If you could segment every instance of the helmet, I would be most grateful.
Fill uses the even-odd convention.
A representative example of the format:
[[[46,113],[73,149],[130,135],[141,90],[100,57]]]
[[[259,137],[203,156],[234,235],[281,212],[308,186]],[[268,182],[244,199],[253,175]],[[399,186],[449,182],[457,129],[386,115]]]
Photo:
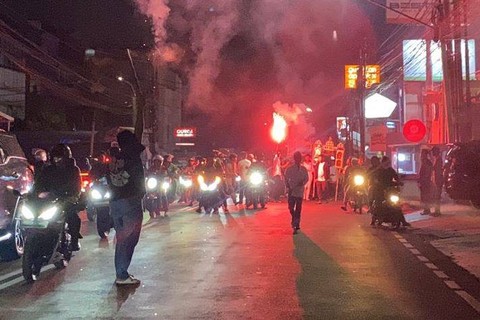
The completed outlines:
[[[47,154],[45,150],[41,149],[37,149],[34,153],[34,157],[36,161],[47,161]]]
[[[67,159],[72,158],[72,153],[70,148],[65,144],[58,144],[52,148],[50,152],[50,157],[53,162],[54,157],[55,158],[62,158]]]

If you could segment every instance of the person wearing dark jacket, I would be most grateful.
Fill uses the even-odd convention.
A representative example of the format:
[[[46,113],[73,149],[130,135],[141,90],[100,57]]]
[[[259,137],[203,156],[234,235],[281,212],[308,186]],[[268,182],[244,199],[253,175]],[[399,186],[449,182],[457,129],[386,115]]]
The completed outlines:
[[[420,165],[418,184],[420,191],[420,196],[424,209],[422,213],[423,215],[427,215],[431,214],[430,208],[433,196],[433,191],[434,187],[432,183],[433,165],[429,158],[429,150],[423,149],[421,153],[421,167]]]
[[[112,191],[112,197],[110,203],[110,210],[114,223],[114,227],[116,231],[115,266],[116,272],[116,278],[115,283],[118,285],[137,285],[141,282],[128,273],[128,269],[132,259],[135,247],[139,240],[142,224],[143,216],[142,199],[145,193],[145,180],[144,171],[140,155],[145,148],[138,141],[133,133],[125,129],[117,135],[117,140],[120,148],[120,152],[112,157],[109,167],[109,171],[107,178],[109,184]]]
[[[71,149],[66,144],[58,144],[51,149],[50,156],[50,165],[44,166],[39,173],[34,185],[34,193],[39,194],[46,192],[51,193],[60,198],[72,204],[76,203],[79,199],[81,191],[81,181],[80,170],[76,165],[75,161],[72,157]],[[74,252],[80,250],[79,239],[81,237],[80,233],[81,221],[75,208],[72,206],[66,209],[66,218],[71,236],[71,248]]]

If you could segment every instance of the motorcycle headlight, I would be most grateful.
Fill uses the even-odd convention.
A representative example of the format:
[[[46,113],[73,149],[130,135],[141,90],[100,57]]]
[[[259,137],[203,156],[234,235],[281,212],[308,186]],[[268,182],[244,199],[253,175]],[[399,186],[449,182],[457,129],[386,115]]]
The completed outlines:
[[[168,182],[163,182],[162,187],[162,189],[166,191],[167,190],[170,188],[170,183]]]
[[[33,220],[35,217],[31,209],[25,205],[22,205],[21,209],[20,207],[20,212],[23,218],[27,220]]]
[[[190,188],[193,184],[192,180],[190,179],[184,179],[181,177],[180,176],[180,181],[181,185],[182,185],[186,188]]]
[[[235,179],[236,182],[240,182],[241,181],[241,177],[239,176],[238,175]]]
[[[391,203],[396,205],[397,204],[399,203],[400,199],[401,198],[397,195],[393,194],[394,195],[390,195],[389,198],[389,199]]]
[[[156,178],[148,178],[147,181],[147,188],[151,190],[151,189],[155,189],[158,185],[158,182]]]
[[[59,209],[55,206],[54,206],[45,210],[40,214],[39,219],[45,220],[51,220],[56,214],[58,210]]]
[[[250,175],[250,183],[253,185],[260,185],[264,180],[264,179],[262,174],[258,172],[255,172]]]
[[[107,191],[104,196],[104,199],[110,199],[111,197],[111,193]]]
[[[364,184],[365,182],[365,178],[361,175],[357,175],[355,176],[354,177],[354,183],[356,186],[360,186]]]
[[[90,193],[91,198],[94,200],[98,200],[102,199],[102,195],[99,190],[95,189],[92,189]]]

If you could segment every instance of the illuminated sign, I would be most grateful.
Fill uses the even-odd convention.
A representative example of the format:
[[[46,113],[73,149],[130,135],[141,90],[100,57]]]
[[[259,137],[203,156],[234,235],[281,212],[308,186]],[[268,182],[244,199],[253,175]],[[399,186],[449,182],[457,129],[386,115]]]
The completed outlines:
[[[420,24],[420,22],[416,21],[405,16],[415,17],[417,20],[421,21],[425,24],[431,24],[432,11],[438,4],[438,0],[407,0],[409,1],[401,0],[387,0],[386,3],[387,7],[394,10],[386,10],[387,23],[398,24]]]
[[[365,118],[370,119],[383,118],[387,118],[391,116],[397,105],[397,103],[388,98],[377,93],[365,98]]]
[[[345,89],[356,89],[358,86],[358,78],[360,77],[359,73],[360,67],[359,65],[345,65]],[[380,75],[381,69],[379,65],[365,65],[365,88],[371,88],[372,85],[380,83]]]
[[[357,65],[346,65],[345,68],[345,88],[348,89],[356,89],[357,87],[357,83],[359,66]]]
[[[175,137],[180,138],[192,138],[196,137],[196,128],[190,127],[186,127],[184,128],[176,128],[174,133]]]

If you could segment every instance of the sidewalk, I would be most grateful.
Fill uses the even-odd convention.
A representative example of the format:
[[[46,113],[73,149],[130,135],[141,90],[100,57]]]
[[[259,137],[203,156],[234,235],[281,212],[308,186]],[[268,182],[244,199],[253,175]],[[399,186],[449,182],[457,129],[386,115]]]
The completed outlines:
[[[402,192],[402,198],[405,203],[403,209],[407,221],[412,223],[413,233],[420,235],[428,241],[436,248],[444,254],[449,257],[457,264],[467,270],[480,279],[480,210],[474,208],[466,204],[456,204],[444,193],[441,208],[442,213],[440,217],[425,216],[420,214],[423,210],[420,201],[419,191],[415,180],[406,180]]]

